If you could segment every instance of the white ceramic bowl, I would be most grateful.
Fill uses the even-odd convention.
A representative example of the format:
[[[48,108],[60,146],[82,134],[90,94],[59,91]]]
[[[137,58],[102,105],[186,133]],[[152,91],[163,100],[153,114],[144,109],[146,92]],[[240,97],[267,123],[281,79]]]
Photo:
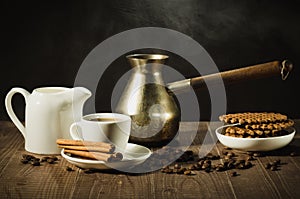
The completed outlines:
[[[278,149],[283,147],[289,144],[292,140],[294,136],[296,131],[295,128],[291,127],[287,129],[290,133],[287,135],[274,137],[264,138],[240,138],[228,136],[223,135],[222,132],[223,128],[224,128],[230,125],[225,126],[222,126],[216,129],[216,134],[220,142],[224,145],[231,148],[236,149],[247,151],[269,151]]]

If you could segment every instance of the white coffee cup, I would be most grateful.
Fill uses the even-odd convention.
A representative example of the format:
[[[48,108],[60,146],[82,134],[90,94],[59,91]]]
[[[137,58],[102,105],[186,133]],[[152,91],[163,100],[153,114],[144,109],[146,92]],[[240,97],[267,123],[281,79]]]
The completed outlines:
[[[71,137],[75,140],[79,140],[101,142],[106,142],[111,143],[115,145],[117,150],[121,151],[125,149],[128,142],[130,133],[131,125],[131,118],[126,115],[115,113],[96,113],[92,114],[86,115],[82,117],[81,121],[73,123],[70,127],[70,133]]]

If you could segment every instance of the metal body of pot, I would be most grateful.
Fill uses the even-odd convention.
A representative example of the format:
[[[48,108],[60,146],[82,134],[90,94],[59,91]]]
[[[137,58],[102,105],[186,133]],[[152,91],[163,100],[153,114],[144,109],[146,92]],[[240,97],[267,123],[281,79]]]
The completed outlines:
[[[173,97],[166,90],[161,71],[162,64],[165,62],[168,57],[163,55],[134,55],[127,57],[132,67],[133,67],[131,76],[125,89],[120,99],[116,109],[117,112],[123,113],[131,116],[132,122],[130,141],[131,142],[147,145],[160,145],[168,142],[173,139],[177,132],[179,127],[180,111]]]
[[[170,83],[165,86],[161,72],[161,68],[168,58],[168,55],[152,54],[133,54],[126,57],[133,68],[131,76],[122,95],[116,108],[117,112],[129,115],[132,119],[132,125],[130,138],[130,142],[151,146],[156,146],[163,145],[173,139],[176,135],[178,131],[181,114],[180,108],[177,105],[173,93],[179,93],[183,91],[190,90],[190,87],[197,88],[204,87],[208,82],[210,85],[217,84],[220,77],[221,77],[225,85],[252,79],[256,79],[281,74],[282,79],[285,80],[292,68],[292,64],[288,60],[281,61],[275,61],[246,67],[209,75],[197,77],[176,82]]]

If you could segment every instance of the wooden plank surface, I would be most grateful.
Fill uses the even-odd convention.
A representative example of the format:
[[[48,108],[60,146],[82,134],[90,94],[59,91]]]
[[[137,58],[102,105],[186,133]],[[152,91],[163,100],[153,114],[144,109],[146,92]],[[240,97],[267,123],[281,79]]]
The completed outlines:
[[[3,198],[300,198],[300,156],[289,157],[291,150],[300,153],[300,136],[298,132],[290,145],[282,149],[270,153],[253,161],[254,165],[251,169],[241,170],[237,170],[240,176],[234,177],[230,177],[230,171],[220,172],[213,172],[207,173],[203,171],[196,171],[196,175],[165,174],[158,171],[142,174],[135,174],[123,173],[115,171],[99,171],[89,174],[69,163],[59,156],[59,161],[55,164],[42,163],[42,166],[34,167],[30,165],[25,165],[20,162],[22,154],[25,153],[24,148],[24,139],[15,127],[11,122],[0,122],[0,197]],[[218,123],[209,123],[186,122],[181,124],[180,128],[184,135],[185,139],[193,139],[193,145],[188,148],[197,154],[201,151],[222,155],[224,148],[220,143],[215,144],[217,140],[213,130],[222,124]],[[265,163],[278,159],[284,163],[278,171],[271,171],[264,168]],[[300,120],[296,120],[296,128],[299,133],[300,130]],[[66,165],[71,167],[75,170],[68,173],[65,169]],[[193,132],[198,131],[197,136],[193,138]],[[243,155],[245,154],[238,151],[233,151],[238,154]]]

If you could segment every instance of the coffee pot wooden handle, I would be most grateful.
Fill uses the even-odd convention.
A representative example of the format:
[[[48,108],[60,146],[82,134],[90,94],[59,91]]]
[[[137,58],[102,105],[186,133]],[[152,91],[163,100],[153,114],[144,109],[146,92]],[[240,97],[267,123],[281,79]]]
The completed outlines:
[[[275,61],[259,64],[241,68],[236,69],[222,72],[203,76],[193,78],[171,83],[167,85],[168,89],[175,93],[179,93],[184,92],[190,89],[191,87],[196,88],[203,88],[207,84],[211,86],[220,84],[222,80],[226,86],[227,85],[244,81],[257,79],[269,77],[279,75],[281,75],[282,80],[285,80],[287,78],[293,67],[293,64],[287,60],[282,61]]]
[[[283,60],[285,61],[274,61],[266,63],[236,69],[222,72],[220,73],[208,75],[200,77],[191,78],[190,82],[191,86],[196,88],[204,86],[205,82],[209,83],[213,83],[209,85],[211,85],[215,82],[218,82],[219,78],[221,77],[225,85],[227,85],[240,82],[242,81],[251,80],[269,77],[277,75],[281,75],[282,80],[285,80],[289,74],[293,67],[292,63],[287,60]]]

